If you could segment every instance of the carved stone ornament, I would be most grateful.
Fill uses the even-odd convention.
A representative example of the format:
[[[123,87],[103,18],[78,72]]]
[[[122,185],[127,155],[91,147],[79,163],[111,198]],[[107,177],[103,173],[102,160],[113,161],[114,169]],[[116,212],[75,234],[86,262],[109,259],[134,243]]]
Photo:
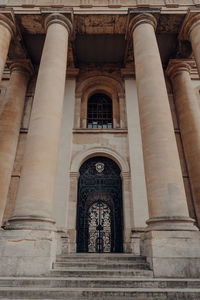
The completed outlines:
[[[104,163],[100,162],[99,162],[95,164],[96,170],[98,173],[102,173],[104,170]]]

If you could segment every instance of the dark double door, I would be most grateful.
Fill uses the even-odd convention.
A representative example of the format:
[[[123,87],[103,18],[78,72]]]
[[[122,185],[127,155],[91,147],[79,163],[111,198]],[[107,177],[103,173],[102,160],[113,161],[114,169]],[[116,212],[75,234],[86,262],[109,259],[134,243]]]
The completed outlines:
[[[80,169],[80,175],[78,187],[77,227],[77,252],[101,253],[118,252],[123,252],[122,221],[122,195],[121,186],[120,169],[111,159],[104,157],[95,157],[90,159],[83,164]]]

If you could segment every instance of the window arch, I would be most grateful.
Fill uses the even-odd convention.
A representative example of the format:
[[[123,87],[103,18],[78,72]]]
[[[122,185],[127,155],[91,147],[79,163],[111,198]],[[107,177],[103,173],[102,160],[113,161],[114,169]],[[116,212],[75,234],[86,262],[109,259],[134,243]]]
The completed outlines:
[[[113,128],[113,116],[112,101],[110,97],[104,94],[100,93],[92,95],[88,100],[87,111],[87,128],[106,129]]]

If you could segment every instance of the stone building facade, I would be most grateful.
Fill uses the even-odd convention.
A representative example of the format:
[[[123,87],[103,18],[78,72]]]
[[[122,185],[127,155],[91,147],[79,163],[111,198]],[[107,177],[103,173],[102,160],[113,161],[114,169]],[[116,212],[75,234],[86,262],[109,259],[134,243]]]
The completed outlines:
[[[0,0],[0,69],[1,83],[0,106],[0,215],[2,229],[0,233],[0,275],[39,275],[48,272],[57,254],[80,252],[120,252],[146,256],[156,277],[198,277],[200,272],[200,127],[200,1],[194,0]],[[91,218],[100,217],[100,207],[109,233],[103,232],[105,239],[100,235],[102,228],[100,223],[96,234],[93,230]]]

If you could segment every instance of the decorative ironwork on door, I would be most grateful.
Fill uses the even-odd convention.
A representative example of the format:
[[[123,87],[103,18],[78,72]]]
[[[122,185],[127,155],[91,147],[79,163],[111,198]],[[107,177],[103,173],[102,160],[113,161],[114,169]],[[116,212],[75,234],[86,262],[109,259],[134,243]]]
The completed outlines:
[[[77,252],[96,252],[100,253],[107,252],[123,252],[122,223],[122,198],[121,183],[120,170],[116,163],[110,159],[105,157],[95,157],[86,161],[80,168],[80,175],[78,187],[77,225]]]
[[[111,252],[111,242],[112,234],[111,230],[112,224],[112,214],[111,210],[108,205],[101,200],[99,198],[99,200],[90,206],[88,213],[88,252],[95,252],[102,253]]]

